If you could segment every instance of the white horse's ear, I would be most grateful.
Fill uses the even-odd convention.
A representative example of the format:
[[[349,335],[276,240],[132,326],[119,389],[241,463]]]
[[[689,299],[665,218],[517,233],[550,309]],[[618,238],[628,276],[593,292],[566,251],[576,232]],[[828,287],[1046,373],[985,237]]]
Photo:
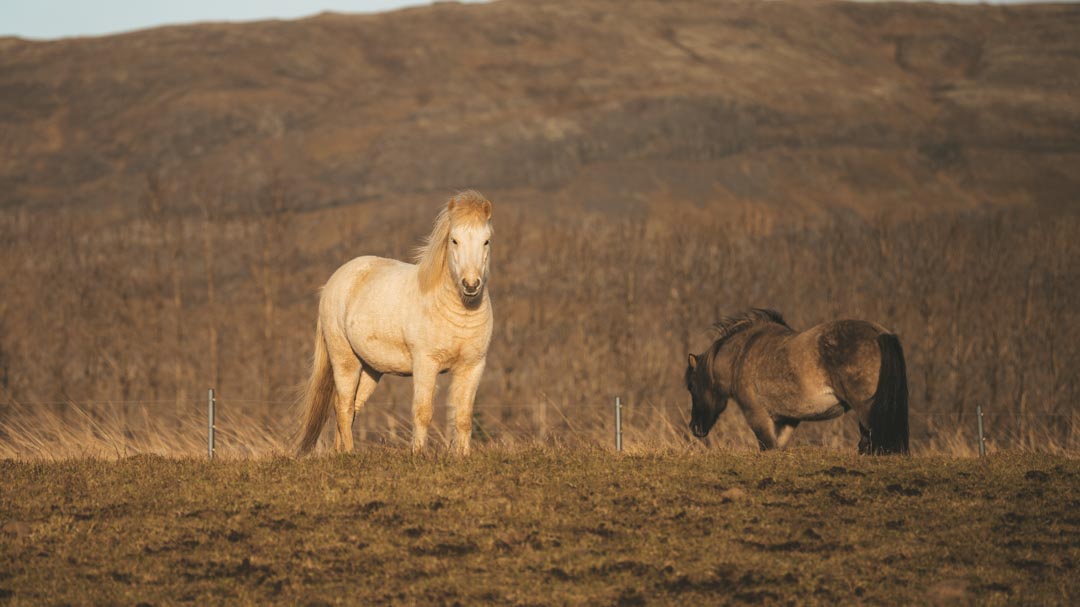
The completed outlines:
[[[487,220],[490,220],[492,216],[492,205],[490,201],[485,199],[482,204],[482,209]]]
[[[690,369],[696,369],[698,362],[698,357],[691,353],[688,356],[688,365]]]
[[[447,206],[447,210],[449,211],[453,211],[456,205],[456,198],[452,198],[448,201]]]

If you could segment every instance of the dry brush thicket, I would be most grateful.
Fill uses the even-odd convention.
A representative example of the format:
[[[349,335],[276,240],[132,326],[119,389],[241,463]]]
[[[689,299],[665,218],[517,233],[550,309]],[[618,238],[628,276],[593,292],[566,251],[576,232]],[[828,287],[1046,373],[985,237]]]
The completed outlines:
[[[610,441],[612,397],[622,396],[628,447],[688,445],[687,400],[681,378],[687,352],[707,346],[706,328],[718,317],[751,306],[777,308],[796,329],[839,317],[874,319],[898,332],[908,362],[913,449],[968,454],[975,449],[975,405],[983,405],[992,448],[1077,451],[1076,368],[1080,354],[1077,316],[1080,216],[1070,211],[983,208],[936,214],[862,216],[842,211],[787,215],[774,209],[668,207],[627,215],[524,206],[498,199],[492,283],[497,328],[477,403],[476,430],[481,440],[559,436],[567,440]],[[180,188],[150,179],[138,216],[89,217],[72,211],[6,210],[0,217],[0,457],[144,452],[197,453],[202,449],[206,387],[214,386],[219,395],[221,452],[253,454],[284,450],[297,416],[292,400],[309,367],[318,288],[336,267],[356,254],[407,257],[428,229],[437,202],[360,205],[300,212],[290,206],[288,187],[275,180],[252,196],[235,196],[208,188]],[[411,382],[387,377],[357,422],[360,439],[396,442],[407,436]],[[854,450],[857,432],[853,419],[802,425],[795,441]],[[753,439],[735,408],[724,414],[710,442],[750,448]]]

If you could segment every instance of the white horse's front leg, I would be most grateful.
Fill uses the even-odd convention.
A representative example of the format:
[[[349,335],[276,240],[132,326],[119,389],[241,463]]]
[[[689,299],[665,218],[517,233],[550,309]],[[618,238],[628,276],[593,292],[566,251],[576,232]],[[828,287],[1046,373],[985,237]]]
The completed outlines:
[[[413,433],[412,450],[414,454],[423,450],[427,441],[428,428],[433,416],[433,398],[438,371],[438,365],[432,361],[422,360],[414,361],[413,376],[414,393],[412,409],[413,419]]]
[[[455,370],[451,383],[449,401],[451,406],[453,430],[452,441],[452,449],[455,454],[462,455],[469,455],[472,427],[472,415],[475,397],[484,369],[486,361],[482,360],[474,365]]]

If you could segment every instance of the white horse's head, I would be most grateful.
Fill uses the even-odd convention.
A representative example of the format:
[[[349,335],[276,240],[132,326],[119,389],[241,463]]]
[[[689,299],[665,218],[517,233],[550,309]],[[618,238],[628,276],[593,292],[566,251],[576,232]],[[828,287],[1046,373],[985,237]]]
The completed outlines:
[[[464,212],[456,212],[462,204],[455,198],[450,200],[447,207],[450,218],[450,223],[447,262],[452,279],[464,299],[469,300],[478,297],[485,285],[489,268],[490,252],[490,241],[493,231],[491,223],[491,203],[485,199],[474,209],[464,209]]]
[[[424,291],[429,290],[448,277],[451,284],[459,293],[464,303],[469,304],[479,300],[487,282],[490,260],[490,245],[493,232],[491,202],[477,192],[470,190],[459,194],[450,199],[437,219],[433,230],[424,247],[418,250],[421,286]]]

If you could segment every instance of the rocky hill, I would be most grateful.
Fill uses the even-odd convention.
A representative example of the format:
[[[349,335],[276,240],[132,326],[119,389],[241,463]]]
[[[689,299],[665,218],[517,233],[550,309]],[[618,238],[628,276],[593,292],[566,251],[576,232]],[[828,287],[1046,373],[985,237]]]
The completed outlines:
[[[870,210],[907,206],[950,209],[988,203],[1056,206],[1076,202],[1080,182],[1080,9],[1074,5],[994,7],[831,2],[538,0],[504,0],[482,5],[443,4],[370,16],[327,14],[299,21],[169,27],[106,37],[37,42],[0,38],[0,207],[135,208],[149,175],[222,184],[241,192],[284,173],[297,206],[312,208],[418,197],[437,199],[462,186],[522,201],[548,200],[615,211],[674,201],[708,204],[735,202],[801,207],[842,206]]]

